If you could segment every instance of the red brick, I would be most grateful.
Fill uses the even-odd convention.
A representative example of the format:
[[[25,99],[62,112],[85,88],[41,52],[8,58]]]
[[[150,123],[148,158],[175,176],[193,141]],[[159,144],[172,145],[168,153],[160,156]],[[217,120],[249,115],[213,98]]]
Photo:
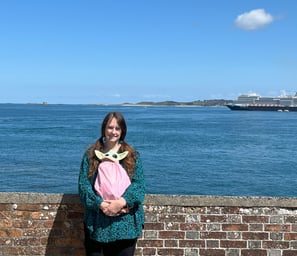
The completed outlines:
[[[206,224],[194,223],[181,223],[180,226],[180,230],[193,231],[205,231],[206,229]]]
[[[281,231],[285,232],[289,232],[290,230],[290,225],[283,225],[271,224],[267,224],[264,226],[264,230],[266,231],[281,232]]]
[[[47,253],[43,255],[52,256],[61,255],[69,256],[67,255],[76,256],[83,256],[85,255],[85,251],[84,248],[80,248],[64,247],[47,247],[46,252]],[[39,255],[41,254],[37,254],[35,255]],[[28,255],[30,255],[29,253]]]
[[[222,214],[239,214],[240,212],[240,207],[223,207],[221,211]]]
[[[285,233],[284,236],[284,240],[297,240],[297,233]]]
[[[14,227],[17,228],[35,228],[37,229],[42,227],[43,226],[43,222],[39,220],[33,220],[29,218],[22,220],[14,220]]]
[[[222,230],[225,231],[247,231],[248,229],[248,225],[246,224],[222,224]]]
[[[60,239],[56,239],[55,244],[58,247],[76,247],[76,248],[81,246],[81,240],[78,238],[74,239],[76,238],[63,238],[61,237]]]
[[[31,211],[24,211],[14,210],[11,215],[14,218],[19,220],[20,219],[29,219],[31,216]]]
[[[144,224],[145,230],[162,230],[166,229],[164,227],[164,223],[161,223],[157,222],[159,223],[146,223]]]
[[[183,256],[184,254],[184,250],[182,249],[167,249],[163,248],[165,249],[157,249],[157,255],[172,256]]]
[[[200,249],[199,251],[199,255],[202,256],[225,256],[225,250],[221,249]]]
[[[21,229],[11,228],[2,228],[4,229],[0,229],[0,238],[16,238],[21,237],[22,233],[22,230]]]
[[[245,240],[268,240],[269,236],[269,233],[259,232],[243,232],[242,235],[242,239]]]
[[[6,211],[11,211],[12,209],[12,204],[10,203],[4,203],[0,204],[0,220],[2,217],[3,212]],[[2,214],[1,213],[2,211]]]
[[[180,240],[179,243],[179,247],[184,248],[182,247],[187,248],[205,248],[205,240]]]
[[[241,256],[266,256],[268,255],[266,250],[255,249],[251,249],[245,250],[243,249],[241,252]]]
[[[282,256],[296,256],[297,254],[297,250],[283,250],[283,252]]]
[[[231,240],[221,240],[220,243],[220,247],[223,248],[247,248],[247,241]]]
[[[173,248],[178,247],[178,240],[177,240],[169,239],[171,240],[167,240],[163,241],[165,242],[164,246],[167,248]]]
[[[157,250],[155,249],[157,248],[143,248],[143,253],[141,254],[139,254],[139,256],[150,256],[155,255]],[[136,256],[138,255],[137,253],[136,251],[135,256]]]
[[[163,240],[138,240],[137,244],[139,248],[140,247],[145,248],[150,248],[150,247],[154,248],[159,247],[163,247]]]
[[[48,220],[43,222],[43,226],[46,228],[52,228],[54,226],[55,220]]]
[[[57,221],[62,221],[67,220],[67,213],[68,212],[59,210],[56,212],[56,216],[54,216],[56,222]]]
[[[159,238],[164,239],[184,239],[185,237],[185,232],[173,231],[159,231]]]
[[[289,242],[285,241],[264,241],[262,242],[262,246],[263,248],[276,249],[288,249],[289,247]]]
[[[58,236],[58,238],[62,237],[63,233],[63,230],[61,229],[60,229],[55,228],[51,229],[50,233],[50,237],[53,238],[57,238]]]
[[[200,238],[203,239],[226,239],[226,232],[201,232],[200,234]]]
[[[66,215],[67,217],[65,218],[70,219],[79,219],[79,220],[83,219],[84,214],[81,212],[70,212]]]
[[[47,220],[55,217],[50,217],[48,213],[40,212],[32,212],[31,215],[31,219],[36,220]]]
[[[15,208],[19,211],[32,211],[30,212],[37,211],[41,211],[44,206],[39,204],[17,204],[17,208]]]
[[[11,219],[5,218],[7,219],[1,219],[0,224],[0,228],[8,228],[13,226],[13,221]]]
[[[242,222],[245,223],[269,223],[269,216],[242,216]]]

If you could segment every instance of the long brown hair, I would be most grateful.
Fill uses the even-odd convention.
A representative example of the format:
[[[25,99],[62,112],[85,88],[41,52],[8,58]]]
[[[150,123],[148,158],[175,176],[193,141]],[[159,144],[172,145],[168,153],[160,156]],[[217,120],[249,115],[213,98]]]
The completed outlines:
[[[122,160],[122,163],[128,174],[131,180],[134,172],[135,163],[136,159],[136,153],[133,148],[133,147],[128,144],[125,140],[126,135],[127,131],[127,126],[125,120],[123,116],[120,112],[109,112],[105,117],[102,123],[101,130],[101,136],[89,149],[89,172],[87,176],[92,177],[96,171],[100,162],[100,160],[96,157],[95,153],[95,149],[96,150],[102,151],[104,147],[104,142],[105,130],[107,125],[112,118],[116,118],[117,122],[121,129],[121,135],[120,140],[121,146],[119,150],[121,152],[127,151],[129,152],[127,156],[127,157]]]

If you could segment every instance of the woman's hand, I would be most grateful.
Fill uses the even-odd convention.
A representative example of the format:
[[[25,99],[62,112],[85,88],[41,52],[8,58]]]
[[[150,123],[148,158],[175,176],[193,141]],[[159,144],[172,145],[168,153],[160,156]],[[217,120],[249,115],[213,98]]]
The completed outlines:
[[[122,209],[126,206],[126,202],[124,198],[120,197],[122,198],[120,198],[116,200],[107,200],[101,203],[100,208],[103,212],[105,215],[110,216],[117,216],[125,212],[122,211]]]
[[[101,211],[102,210],[104,214],[109,216],[109,212],[108,207],[109,207],[109,203],[105,201],[103,201],[100,206]]]

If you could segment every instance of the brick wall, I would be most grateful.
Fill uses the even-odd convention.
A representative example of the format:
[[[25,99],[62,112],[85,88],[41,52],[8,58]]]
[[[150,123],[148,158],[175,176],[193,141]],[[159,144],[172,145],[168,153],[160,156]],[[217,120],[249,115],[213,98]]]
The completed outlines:
[[[197,255],[216,256],[297,256],[297,198],[240,197],[192,196],[158,195],[147,195],[145,201],[146,222],[142,237],[138,241],[136,256],[149,255],[161,255],[168,256],[172,255],[193,256]],[[84,255],[83,243],[82,208],[77,195],[20,193],[0,193],[0,255],[52,255],[56,256],[63,255]]]

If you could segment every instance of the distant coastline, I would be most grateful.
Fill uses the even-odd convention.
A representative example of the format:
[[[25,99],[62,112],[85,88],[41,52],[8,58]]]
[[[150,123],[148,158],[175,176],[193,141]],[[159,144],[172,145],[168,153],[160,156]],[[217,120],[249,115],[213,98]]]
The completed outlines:
[[[211,100],[199,100],[187,102],[169,101],[154,102],[150,101],[146,101],[135,103],[131,103],[125,102],[127,103],[112,104],[114,103],[108,104],[93,103],[87,104],[89,103],[82,104],[80,103],[76,104],[58,103],[54,103],[52,104],[48,102],[34,103],[0,103],[1,104],[23,104],[38,105],[42,105],[46,106],[51,105],[83,105],[104,106],[170,106],[191,107],[205,107],[226,106],[224,105],[229,104],[233,103],[233,100],[217,99],[213,99]]]
[[[211,100],[199,100],[187,102],[170,101],[154,102],[149,102],[151,101],[145,102],[141,102],[133,104],[129,103],[124,103],[120,105],[125,105],[129,106],[133,105],[134,106],[224,106],[229,103],[232,103],[233,101],[234,100],[215,99]]]

